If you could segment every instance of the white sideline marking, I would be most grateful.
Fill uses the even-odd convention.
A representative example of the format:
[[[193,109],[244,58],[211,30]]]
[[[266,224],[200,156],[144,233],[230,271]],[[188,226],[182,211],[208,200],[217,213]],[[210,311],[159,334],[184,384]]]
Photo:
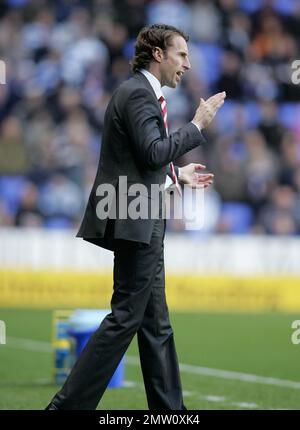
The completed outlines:
[[[238,380],[243,382],[256,383],[266,385],[270,385],[291,388],[296,389],[300,389],[300,382],[270,377],[266,377],[253,374],[241,373],[242,372],[229,371],[211,368],[197,366],[180,363],[179,367],[181,371],[186,373],[195,374],[206,376],[231,380]],[[136,357],[129,356],[125,358],[128,364],[135,365],[139,364],[139,359]]]
[[[185,390],[184,389],[182,393],[183,397],[189,397],[197,395],[196,393],[189,391]]]
[[[16,338],[12,337],[8,337],[6,347],[9,347],[17,349],[27,350],[32,351],[49,353],[52,352],[52,346],[50,342],[39,341],[30,339]]]
[[[258,375],[224,370],[191,365],[181,363],[179,366],[181,371],[186,373],[231,380],[236,380],[244,382],[283,387],[300,390],[300,382],[270,377],[266,377]],[[28,339],[8,337],[6,347],[48,353],[52,352],[52,347],[50,342],[39,341]],[[130,356],[126,356],[126,362],[130,365],[140,365],[139,357]]]
[[[259,408],[259,407],[256,403],[240,402],[235,402],[231,403],[231,405],[239,407],[245,409],[252,409]]]
[[[200,397],[207,401],[214,402],[225,402],[226,400],[226,398],[222,396],[208,395],[204,395]]]
[[[134,388],[139,386],[138,382],[128,380],[124,380],[123,383],[123,387],[128,388]]]

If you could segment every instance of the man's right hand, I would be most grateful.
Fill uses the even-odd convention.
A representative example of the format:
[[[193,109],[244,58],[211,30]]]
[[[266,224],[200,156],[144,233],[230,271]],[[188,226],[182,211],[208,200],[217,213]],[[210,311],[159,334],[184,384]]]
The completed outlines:
[[[223,105],[226,95],[225,90],[212,96],[205,101],[201,97],[199,106],[192,121],[194,123],[201,129],[207,127],[214,117],[221,106]]]

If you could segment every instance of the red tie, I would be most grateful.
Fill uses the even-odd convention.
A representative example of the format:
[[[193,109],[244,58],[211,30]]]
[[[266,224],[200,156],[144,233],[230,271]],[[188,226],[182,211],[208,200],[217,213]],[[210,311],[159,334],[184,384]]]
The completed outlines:
[[[167,114],[167,110],[166,101],[164,97],[162,95],[159,99],[163,115],[163,118],[167,136],[168,136],[168,131]],[[170,162],[169,166],[170,166],[171,173],[172,179],[180,196],[182,195],[181,189],[175,170],[173,163],[174,162]]]

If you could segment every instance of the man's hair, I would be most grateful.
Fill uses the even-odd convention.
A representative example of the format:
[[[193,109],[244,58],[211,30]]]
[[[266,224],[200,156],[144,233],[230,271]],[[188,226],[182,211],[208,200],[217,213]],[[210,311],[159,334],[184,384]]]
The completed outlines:
[[[135,72],[140,69],[143,68],[147,69],[150,63],[153,59],[153,51],[155,47],[159,47],[165,52],[170,45],[171,47],[173,36],[180,36],[184,38],[187,43],[189,38],[185,33],[173,26],[162,24],[153,24],[155,25],[144,27],[139,33],[135,45],[135,54],[130,64],[133,72]]]

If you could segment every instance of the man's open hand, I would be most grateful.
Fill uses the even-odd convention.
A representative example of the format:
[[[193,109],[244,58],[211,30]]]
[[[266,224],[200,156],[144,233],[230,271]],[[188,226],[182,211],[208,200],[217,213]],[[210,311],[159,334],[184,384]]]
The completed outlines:
[[[192,188],[206,188],[212,184],[214,175],[209,173],[198,173],[207,167],[201,164],[190,163],[190,164],[180,168],[180,174],[179,181],[184,184]]]
[[[219,109],[223,105],[226,95],[225,90],[224,92],[218,93],[211,97],[205,101],[201,97],[199,106],[192,121],[193,123],[197,124],[200,129],[207,127],[214,117]]]

